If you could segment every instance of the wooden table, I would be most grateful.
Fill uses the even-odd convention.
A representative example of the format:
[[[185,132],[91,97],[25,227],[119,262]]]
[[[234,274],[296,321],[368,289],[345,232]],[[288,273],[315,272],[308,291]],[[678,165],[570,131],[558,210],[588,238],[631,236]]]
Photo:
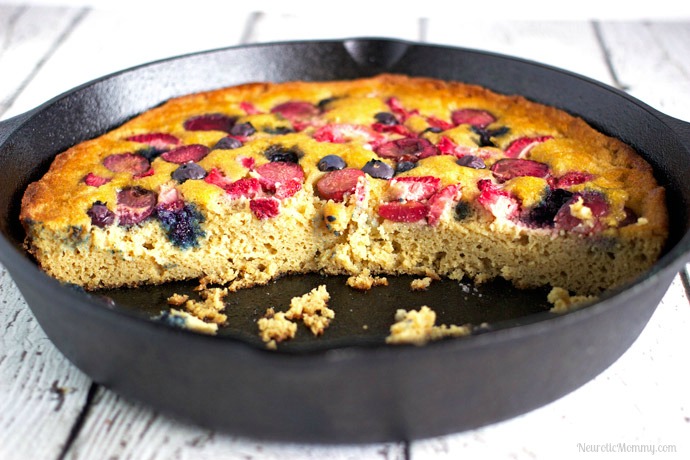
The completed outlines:
[[[601,458],[608,454],[593,449],[641,449],[648,445],[672,452],[657,451],[655,458],[690,458],[690,375],[686,370],[690,341],[690,311],[687,273],[678,275],[640,338],[616,363],[588,384],[555,402],[517,418],[475,430],[422,441],[353,446],[332,446],[267,443],[205,430],[173,420],[139,404],[129,402],[92,381],[68,362],[46,338],[4,268],[0,266],[0,459],[44,459],[293,458],[384,458],[388,459],[459,458]],[[252,11],[252,5],[227,7],[209,15],[208,4],[202,12],[172,11],[146,4],[132,10],[133,2],[125,2],[129,8],[0,5],[0,120],[22,113],[74,86],[116,70],[168,56],[244,43],[300,39],[382,36],[484,49],[535,60],[580,73],[624,90],[668,114],[690,121],[690,20],[676,22],[629,20],[622,22],[589,19],[575,14],[571,21],[514,21],[503,18],[488,20],[484,12],[493,7],[477,5],[456,14],[441,11],[407,12],[392,18],[381,7],[372,14],[361,14],[361,10],[312,14],[305,8],[271,14]],[[638,453],[632,459],[650,456]]]

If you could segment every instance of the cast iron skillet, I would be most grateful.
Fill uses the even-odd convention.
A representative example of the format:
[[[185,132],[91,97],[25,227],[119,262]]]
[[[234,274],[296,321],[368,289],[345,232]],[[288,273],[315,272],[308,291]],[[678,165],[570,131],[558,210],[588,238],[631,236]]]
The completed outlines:
[[[164,60],[114,74],[83,85],[0,125],[0,160],[4,173],[0,196],[1,225],[0,256],[46,334],[71,361],[94,380],[130,398],[207,427],[253,437],[306,442],[371,442],[429,437],[467,429],[515,416],[559,398],[590,380],[617,359],[636,339],[676,274],[688,258],[689,249],[690,125],[669,117],[619,91],[583,77],[535,63],[479,51],[380,39],[354,39],[342,41],[276,43],[229,48]],[[546,312],[545,291],[515,291],[499,281],[478,291],[454,282],[435,283],[430,293],[410,294],[406,279],[394,280],[393,286],[362,294],[343,288],[343,279],[312,276],[287,278],[263,288],[248,290],[230,298],[231,323],[238,325],[214,337],[198,335],[150,320],[170,291],[190,289],[186,284],[130,291],[105,292],[114,302],[64,286],[44,275],[22,249],[23,233],[17,219],[20,198],[27,184],[41,177],[55,154],[78,142],[96,136],[170,97],[249,81],[326,80],[371,76],[384,71],[477,83],[502,93],[519,94],[581,116],[595,127],[635,146],[654,167],[659,181],[667,188],[671,219],[671,236],[663,257],[649,272],[584,309],[560,316]],[[301,293],[325,281],[333,292],[337,320],[322,339],[311,340],[305,330],[297,335],[304,338],[270,353],[259,346],[254,321],[269,306],[284,307],[292,294]],[[490,323],[469,338],[437,342],[424,347],[382,345],[395,308],[414,308],[426,303],[439,311],[442,322]]]

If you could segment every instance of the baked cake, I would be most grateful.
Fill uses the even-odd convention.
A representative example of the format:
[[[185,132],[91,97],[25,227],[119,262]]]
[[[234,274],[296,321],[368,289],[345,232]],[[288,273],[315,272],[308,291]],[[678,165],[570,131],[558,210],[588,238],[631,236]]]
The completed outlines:
[[[502,276],[518,287],[558,286],[579,295],[593,295],[631,279],[650,267],[659,256],[668,233],[664,191],[656,182],[651,168],[632,148],[591,128],[586,122],[557,109],[473,85],[396,75],[383,75],[354,81],[253,83],[173,99],[92,140],[85,141],[58,155],[47,174],[26,189],[20,218],[27,232],[27,247],[45,272],[61,281],[95,289],[192,279],[232,290],[262,284],[285,274],[315,272],[369,277],[400,274],[481,282]]]

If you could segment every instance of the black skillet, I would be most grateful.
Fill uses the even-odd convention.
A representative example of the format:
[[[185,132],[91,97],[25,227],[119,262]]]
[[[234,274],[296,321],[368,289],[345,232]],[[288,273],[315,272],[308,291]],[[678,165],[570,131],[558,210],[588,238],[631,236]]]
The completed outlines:
[[[0,260],[7,268],[48,337],[78,367],[97,382],[162,411],[211,428],[254,437],[305,442],[366,442],[424,438],[472,428],[518,415],[545,404],[581,386],[615,361],[637,338],[690,251],[690,185],[689,124],[678,121],[617,90],[575,74],[514,58],[471,50],[378,39],[357,39],[341,41],[297,42],[235,47],[164,60],[114,74],[78,87],[29,112],[0,123],[0,163],[2,167]],[[479,288],[452,282],[434,283],[428,293],[409,293],[409,279],[394,279],[390,287],[359,293],[344,287],[343,278],[291,277],[228,297],[231,325],[216,337],[194,334],[150,319],[165,308],[167,294],[192,289],[191,283],[89,294],[62,285],[42,273],[22,248],[23,234],[17,218],[20,198],[27,184],[43,175],[55,154],[80,141],[94,137],[170,97],[249,81],[326,80],[371,76],[382,71],[477,83],[502,93],[519,94],[581,116],[597,128],[635,146],[654,167],[659,181],[666,187],[671,215],[671,236],[663,257],[649,272],[584,309],[561,316],[546,312],[545,291],[518,291],[499,281]],[[336,320],[322,339],[311,339],[306,330],[298,331],[298,341],[266,351],[257,338],[255,321],[269,305],[284,309],[292,295],[300,294],[324,282],[333,293]],[[467,338],[437,342],[424,347],[383,345],[396,308],[413,308],[425,304],[434,307],[444,323],[489,323]]]

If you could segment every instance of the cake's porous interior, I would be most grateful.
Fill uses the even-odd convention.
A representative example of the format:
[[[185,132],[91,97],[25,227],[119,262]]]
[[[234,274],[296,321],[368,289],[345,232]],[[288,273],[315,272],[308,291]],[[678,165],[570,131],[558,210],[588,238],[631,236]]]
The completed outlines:
[[[20,217],[27,234],[27,247],[47,273],[60,280],[93,289],[193,279],[234,289],[265,283],[284,274],[312,272],[375,276],[402,274],[483,281],[502,276],[518,287],[558,286],[581,295],[597,294],[647,271],[659,256],[668,233],[664,191],[655,181],[651,167],[629,146],[590,127],[586,122],[557,109],[468,84],[382,74],[374,78],[331,82],[254,83],[176,98],[146,112],[106,134],[80,144],[57,156],[48,173],[26,189]]]

